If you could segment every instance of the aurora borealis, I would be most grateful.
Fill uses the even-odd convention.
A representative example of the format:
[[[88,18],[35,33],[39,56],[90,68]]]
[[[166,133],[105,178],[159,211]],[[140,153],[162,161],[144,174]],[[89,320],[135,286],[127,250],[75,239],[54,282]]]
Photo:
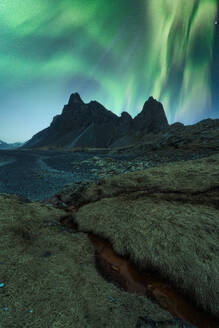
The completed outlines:
[[[50,124],[53,116],[60,114],[71,93],[78,92],[85,103],[95,99],[108,109],[118,115],[125,109],[133,118],[141,109],[146,99],[151,96],[162,102],[169,124],[179,121],[186,125],[195,123],[205,118],[219,118],[219,45],[217,17],[218,0],[73,0],[0,0],[0,139],[8,142],[25,141]]]

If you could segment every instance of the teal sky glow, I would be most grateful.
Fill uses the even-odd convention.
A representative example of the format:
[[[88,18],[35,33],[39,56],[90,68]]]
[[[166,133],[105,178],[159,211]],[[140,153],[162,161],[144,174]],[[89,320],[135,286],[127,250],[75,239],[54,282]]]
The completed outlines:
[[[218,0],[114,0],[109,1],[95,0],[1,0],[0,5],[0,139],[7,142],[25,141],[49,125],[55,115],[60,114],[71,93],[78,92],[84,101],[96,100],[117,115],[126,110],[132,117],[136,116],[149,96],[152,96],[163,103],[169,124],[179,121],[187,125],[195,123],[205,118],[219,118],[219,45],[217,17],[218,7]]]

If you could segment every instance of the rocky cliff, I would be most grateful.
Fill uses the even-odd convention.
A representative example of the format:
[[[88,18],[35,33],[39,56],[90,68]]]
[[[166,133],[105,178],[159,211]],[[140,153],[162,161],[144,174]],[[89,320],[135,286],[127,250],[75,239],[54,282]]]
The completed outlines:
[[[26,148],[38,148],[40,147],[65,148],[69,149],[77,147],[89,147],[102,148],[124,146],[131,144],[135,141],[137,135],[144,135],[148,133],[158,133],[165,130],[169,126],[162,104],[151,97],[145,102],[142,110],[134,119],[126,112],[122,112],[121,116],[119,117],[96,101],[92,101],[87,104],[83,102],[78,93],[74,93],[70,97],[68,104],[64,106],[62,113],[54,117],[49,127],[41,131],[32,137],[24,146]]]

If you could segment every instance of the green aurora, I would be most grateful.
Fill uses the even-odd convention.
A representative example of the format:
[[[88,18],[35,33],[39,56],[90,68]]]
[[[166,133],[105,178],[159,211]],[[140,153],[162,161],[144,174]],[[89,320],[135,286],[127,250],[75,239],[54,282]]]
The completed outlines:
[[[211,75],[215,34],[218,28],[216,23],[217,7],[217,0],[102,0],[0,0],[0,120],[4,124],[1,130],[0,139],[10,142],[27,140],[35,133],[48,126],[53,116],[59,114],[72,92],[79,92],[84,101],[96,100],[118,115],[125,109],[134,117],[141,109],[146,99],[151,95],[163,103],[169,124],[179,121],[185,124],[192,124],[211,115],[212,111],[216,112],[212,105],[212,84],[219,83],[219,78],[212,82]]]

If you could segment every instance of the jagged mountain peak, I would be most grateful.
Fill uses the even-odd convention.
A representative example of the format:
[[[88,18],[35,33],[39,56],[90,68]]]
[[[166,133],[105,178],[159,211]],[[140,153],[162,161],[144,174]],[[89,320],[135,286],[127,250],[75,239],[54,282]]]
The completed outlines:
[[[79,94],[80,93],[75,92],[77,93],[72,93],[69,99],[68,105],[78,104],[79,103],[84,104],[84,103],[81,98]]]
[[[119,144],[122,137],[122,144],[133,143],[132,135],[138,133],[142,135],[155,132],[156,133],[167,128],[168,124],[162,104],[156,101],[153,97],[149,97],[140,113],[133,119],[130,114],[124,111],[120,117],[118,116],[98,102],[93,100],[88,103],[84,103],[77,92],[71,94],[68,104],[64,106],[62,114],[55,116],[49,127],[41,131],[31,138],[25,147],[61,147],[65,148],[84,147],[90,147],[101,148],[110,147]]]
[[[158,107],[159,107],[163,108],[163,106],[160,102],[153,98],[153,96],[151,96],[148,98],[149,99],[145,101],[143,108],[143,110],[146,109],[152,109],[152,110]]]

